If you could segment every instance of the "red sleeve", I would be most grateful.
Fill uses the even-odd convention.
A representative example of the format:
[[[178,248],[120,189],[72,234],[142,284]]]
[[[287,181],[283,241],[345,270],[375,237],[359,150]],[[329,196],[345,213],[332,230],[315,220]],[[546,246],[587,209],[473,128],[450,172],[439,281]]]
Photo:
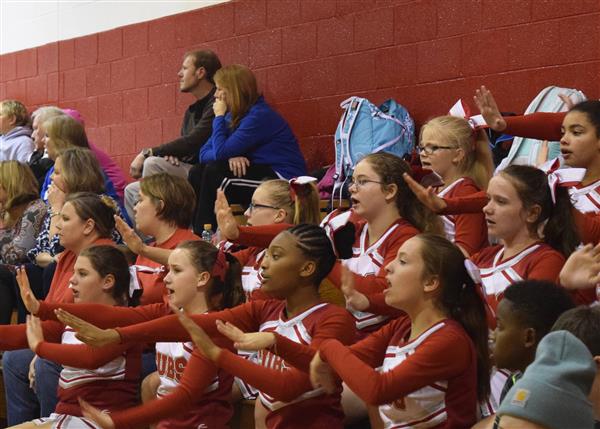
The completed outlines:
[[[386,325],[357,343],[349,347],[355,355],[359,356],[361,360],[368,363],[373,367],[379,366],[383,360],[385,353],[385,348],[389,342],[389,339],[394,332],[394,327],[399,326],[400,323],[406,323],[410,324],[410,320],[406,318],[402,321],[394,321]],[[305,372],[308,372],[310,363],[318,346],[313,343],[308,346],[296,343],[281,335],[275,333],[276,343],[274,348],[276,354],[282,357],[288,362]],[[349,343],[341,343],[345,345],[349,345]],[[383,343],[384,347],[378,346]]]
[[[317,349],[312,345],[305,345],[297,343],[285,337],[275,333],[276,342],[272,350],[273,353],[283,358],[287,362],[302,371],[308,372],[310,363]]]
[[[276,224],[256,226],[239,226],[239,237],[233,241],[237,244],[256,247],[268,248],[273,238],[282,231],[294,226],[290,224],[280,223],[281,224]]]
[[[26,324],[19,324],[17,325],[0,325],[0,350],[4,351],[8,350],[29,349],[26,332]],[[43,334],[46,341],[59,342],[61,341],[64,326],[58,322],[50,321],[44,321],[42,325]]]
[[[309,379],[308,374],[302,372],[292,367],[289,367],[283,370],[264,367],[248,360],[227,350],[223,350],[220,354],[216,364],[229,373],[242,379],[259,390],[276,399],[285,402],[290,402],[303,393],[313,389]]]
[[[88,303],[49,303],[45,301],[41,301],[39,310],[37,315],[43,320],[56,320],[55,310],[60,308],[103,329],[140,323],[162,317],[171,313],[170,308],[164,303],[158,303],[135,307],[127,307]]]
[[[121,411],[112,412],[111,417],[116,427],[125,429],[142,427],[146,427],[153,423],[175,415],[186,413],[203,395],[207,387],[213,380],[218,371],[215,365],[205,357],[195,348],[186,365],[178,386],[167,395],[136,407]]]
[[[580,212],[573,207],[572,212],[576,226],[582,242],[587,244],[588,243],[596,244],[600,242],[600,219],[598,215],[590,213],[586,214]]]
[[[383,292],[381,292],[376,294],[372,294],[367,297],[369,301],[369,306],[366,311],[374,314],[396,318],[401,316],[405,314],[403,311],[390,306],[385,302],[385,296]]]
[[[454,240],[455,244],[459,245],[470,255],[471,255],[487,245],[487,228],[483,214],[480,210],[480,213],[464,214],[455,215],[455,236]],[[477,193],[480,191],[475,185],[469,184],[459,187],[453,195],[457,197],[469,196]]]
[[[465,214],[457,215],[455,221],[455,244],[461,246],[470,256],[487,245],[487,228],[483,214],[479,213],[480,214]]]
[[[407,316],[402,318],[394,320],[369,335],[349,348],[352,354],[371,367],[375,368],[380,367],[384,359],[387,347],[390,342],[393,335],[398,331],[404,331],[410,329],[410,320]]]
[[[315,351],[323,341],[332,338],[338,339],[341,343],[346,345],[353,344],[356,339],[356,329],[354,320],[346,310],[338,311],[334,314],[325,318],[319,322],[319,327],[318,331],[314,333],[312,341],[308,346],[297,343],[281,335],[275,333],[276,342],[272,351],[276,354],[295,367],[305,372],[308,372],[309,365],[314,355]]]
[[[190,335],[180,323],[176,315],[170,315],[153,320],[129,326],[115,328],[121,337],[122,342],[148,343],[159,342],[190,341]],[[216,327],[216,320],[221,320],[231,322],[244,332],[254,332],[260,330],[261,310],[268,301],[257,300],[249,302],[230,309],[206,314],[190,315],[193,320],[206,331],[209,336],[221,336]]]
[[[477,213],[481,213],[484,207],[488,202],[488,198],[486,192],[482,191],[463,197],[451,198],[443,198],[447,205],[447,207],[440,214],[454,214]]]
[[[285,402],[291,401],[303,393],[313,389],[307,374],[295,368],[288,368],[284,370],[269,368],[256,364],[242,357],[228,351],[223,351],[220,355],[217,363],[222,368],[233,375],[241,378],[248,383],[268,395]],[[355,337],[355,327],[351,316],[344,310],[336,309],[325,315],[320,319],[312,336],[312,340],[309,348],[315,350],[326,339],[338,338],[346,344],[353,342]],[[279,344],[291,349],[300,348],[304,351],[301,354],[305,359],[301,366],[307,371],[310,360],[306,361],[311,354],[307,347],[302,346],[289,340],[284,342],[280,337],[276,347],[272,350],[287,361],[286,357],[279,348]]]
[[[441,333],[434,334],[424,342],[398,366],[388,372],[380,373],[353,353],[362,343],[357,344],[351,350],[335,340],[329,340],[323,343],[319,351],[321,355],[356,394],[368,404],[377,405],[392,402],[434,382],[453,377],[466,369],[472,363],[472,347],[468,339],[453,330],[443,328]],[[389,345],[379,341],[368,345],[375,347],[380,356]]]
[[[542,140],[559,141],[562,136],[561,129],[563,120],[567,112],[550,113],[542,112],[539,112],[521,116],[510,116],[504,117],[508,127],[502,132],[509,135],[537,139]]]
[[[84,344],[69,344],[51,343],[43,340],[38,346],[35,351],[36,354],[45,359],[56,362],[64,366],[68,366],[85,369],[96,369],[102,366],[125,353],[131,346],[117,345],[113,345],[97,348],[91,347]]]
[[[235,257],[242,266],[244,266],[247,262],[253,250],[252,248],[247,248],[242,250],[231,252],[231,255]]]
[[[385,278],[385,267],[396,257],[398,250],[405,241],[416,235],[419,232],[412,226],[400,226],[402,229],[398,235],[385,246],[385,250],[383,263],[377,275],[373,275],[363,276],[359,274],[353,274],[354,280],[354,285],[356,290],[368,296],[373,294],[382,292],[387,286],[387,282]],[[327,278],[338,288],[341,286],[341,262],[337,261]]]

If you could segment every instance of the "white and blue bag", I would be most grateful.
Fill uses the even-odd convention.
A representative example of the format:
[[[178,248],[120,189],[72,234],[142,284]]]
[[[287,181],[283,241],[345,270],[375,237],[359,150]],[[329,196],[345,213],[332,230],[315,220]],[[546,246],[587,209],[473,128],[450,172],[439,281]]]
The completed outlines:
[[[335,172],[332,199],[338,194],[341,199],[357,163],[366,155],[383,151],[404,157],[412,153],[415,141],[414,122],[407,110],[393,99],[388,100],[378,107],[364,98],[356,97],[351,97],[340,103],[343,113],[335,133]]]

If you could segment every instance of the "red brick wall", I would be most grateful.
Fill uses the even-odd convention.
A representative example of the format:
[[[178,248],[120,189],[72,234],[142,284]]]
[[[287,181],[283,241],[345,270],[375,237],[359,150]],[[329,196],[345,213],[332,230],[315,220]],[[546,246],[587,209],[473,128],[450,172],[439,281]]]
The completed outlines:
[[[468,100],[480,83],[492,88],[502,109],[520,112],[542,87],[554,84],[582,89],[589,97],[600,98],[600,0],[430,0],[416,1],[388,0],[242,0],[0,56],[0,99],[16,97],[32,108],[46,103],[81,110],[91,139],[117,158],[126,172],[132,156],[141,149],[177,136],[183,111],[192,100],[190,96],[178,93],[177,74],[184,50],[204,46],[214,49],[225,63],[245,63],[255,71],[267,99],[288,119],[312,168],[332,159],[332,138],[339,116],[339,102],[356,93],[378,103],[392,96],[407,107],[418,122],[444,112],[459,96]]]

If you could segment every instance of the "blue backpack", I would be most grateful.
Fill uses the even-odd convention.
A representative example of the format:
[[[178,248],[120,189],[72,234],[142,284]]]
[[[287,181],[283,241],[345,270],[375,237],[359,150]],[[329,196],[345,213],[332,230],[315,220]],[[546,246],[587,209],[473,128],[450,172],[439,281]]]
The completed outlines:
[[[373,104],[366,99],[358,97],[351,97],[341,103],[343,113],[335,133],[335,171],[332,197],[333,199],[338,191],[340,199],[347,189],[347,182],[352,176],[353,170],[357,163],[366,155],[382,151],[394,154],[400,157],[404,157],[411,154],[414,148],[415,135],[414,130],[414,122],[407,110],[393,99],[388,100],[378,107]]]

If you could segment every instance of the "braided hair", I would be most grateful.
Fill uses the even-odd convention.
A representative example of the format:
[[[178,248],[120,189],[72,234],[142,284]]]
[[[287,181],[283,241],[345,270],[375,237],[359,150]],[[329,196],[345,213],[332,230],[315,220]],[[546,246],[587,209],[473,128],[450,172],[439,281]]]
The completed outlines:
[[[286,230],[297,238],[296,245],[306,257],[314,260],[316,264],[316,268],[314,276],[316,284],[320,284],[323,279],[330,273],[336,261],[336,256],[331,243],[324,230],[317,225],[309,224],[298,224]]]

